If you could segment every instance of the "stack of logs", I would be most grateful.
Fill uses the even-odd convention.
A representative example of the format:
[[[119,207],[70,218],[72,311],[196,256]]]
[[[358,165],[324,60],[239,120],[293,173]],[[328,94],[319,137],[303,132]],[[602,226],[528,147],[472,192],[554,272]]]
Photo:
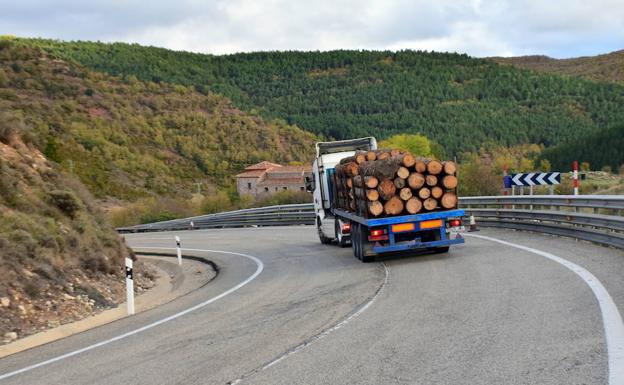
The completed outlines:
[[[443,162],[436,160],[417,158],[409,153],[396,150],[377,150],[375,151],[359,151],[353,156],[342,159],[336,167],[334,178],[336,189],[335,203],[338,208],[355,213],[366,218],[411,214],[456,208],[458,200],[456,194],[457,180],[455,163],[451,161]]]

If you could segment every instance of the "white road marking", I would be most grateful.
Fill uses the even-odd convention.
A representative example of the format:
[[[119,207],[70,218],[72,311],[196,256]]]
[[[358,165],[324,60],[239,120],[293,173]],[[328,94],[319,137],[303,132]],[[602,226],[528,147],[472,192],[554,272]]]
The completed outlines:
[[[471,234],[464,234],[467,236],[487,240],[527,251],[547,258],[564,266],[579,276],[590,287],[598,301],[602,316],[608,355],[609,385],[624,385],[624,323],[617,307],[606,289],[596,277],[586,269],[567,260],[550,253],[486,236]]]
[[[335,325],[310,338],[302,343],[288,350],[279,356],[263,366],[244,375],[235,380],[227,383],[235,385],[240,383],[247,378],[257,373],[267,369],[273,366],[286,358],[321,339],[344,326],[352,320],[363,313],[365,311],[374,303],[387,283],[389,274],[386,265],[382,263],[385,275],[383,282],[371,299],[363,305],[356,311]]]
[[[244,257],[249,259],[256,263],[257,267],[254,273],[242,282],[222,293],[196,305],[177,313],[126,333],[117,336],[88,346],[32,365],[10,372],[0,375],[0,381],[16,375],[77,355],[134,335],[181,317],[189,313],[206,306],[238,290],[256,278],[264,270],[264,265],[262,261],[256,257],[250,255],[239,253],[226,251],[202,249],[187,249],[182,250],[187,251],[209,252],[235,255]],[[149,247],[138,247],[141,249],[174,250],[176,248]]]

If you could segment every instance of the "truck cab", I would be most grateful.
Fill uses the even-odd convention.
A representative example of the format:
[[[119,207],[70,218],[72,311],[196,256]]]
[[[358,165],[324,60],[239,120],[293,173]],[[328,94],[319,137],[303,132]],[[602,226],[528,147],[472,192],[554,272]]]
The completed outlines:
[[[316,157],[313,163],[312,172],[312,179],[305,180],[308,191],[312,192],[318,233],[321,242],[325,244],[335,241],[343,247],[348,245],[350,241],[350,221],[335,216],[333,210],[333,200],[335,193],[332,177],[335,171],[335,167],[343,158],[354,155],[355,151],[360,150],[366,151],[378,149],[375,137],[365,137],[356,139],[328,142],[317,142],[316,147]]]

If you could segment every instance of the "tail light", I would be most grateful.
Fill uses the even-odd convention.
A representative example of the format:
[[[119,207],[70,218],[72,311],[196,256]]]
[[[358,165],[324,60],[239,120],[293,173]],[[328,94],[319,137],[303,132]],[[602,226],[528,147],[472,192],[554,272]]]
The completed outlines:
[[[368,238],[369,241],[380,241],[387,240],[390,238],[389,237],[384,229],[370,229],[370,234]]]
[[[350,233],[350,227],[351,229],[350,223],[343,223],[342,226],[341,230],[343,234],[347,234]]]
[[[448,220],[449,227],[459,227],[463,224],[462,223],[461,219],[453,219],[449,221]]]
[[[384,234],[384,231],[381,229],[372,229],[370,233],[371,236],[379,236]]]

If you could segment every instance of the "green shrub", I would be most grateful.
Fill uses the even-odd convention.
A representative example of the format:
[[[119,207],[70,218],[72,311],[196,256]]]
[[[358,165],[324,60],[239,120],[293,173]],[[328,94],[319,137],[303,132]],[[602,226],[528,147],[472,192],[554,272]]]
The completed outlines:
[[[71,218],[75,218],[76,214],[82,207],[82,206],[78,199],[74,194],[75,193],[65,190],[54,190],[49,193],[49,196],[52,204],[58,208],[64,213]]]

